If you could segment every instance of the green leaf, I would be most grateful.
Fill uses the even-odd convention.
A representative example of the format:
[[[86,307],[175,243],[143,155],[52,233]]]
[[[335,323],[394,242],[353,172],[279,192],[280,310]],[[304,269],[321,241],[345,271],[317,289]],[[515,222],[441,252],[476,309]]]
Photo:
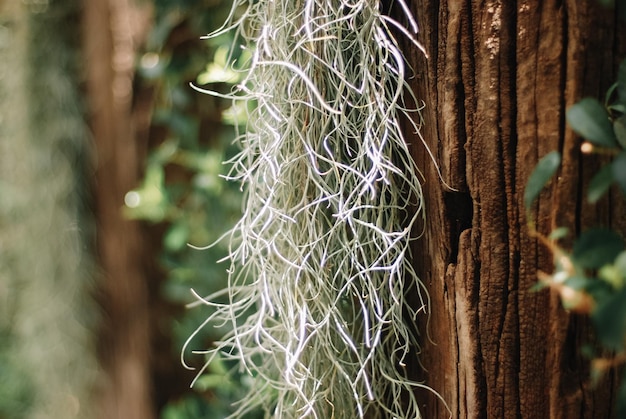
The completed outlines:
[[[189,236],[189,228],[186,223],[178,222],[171,226],[165,235],[163,241],[164,246],[166,250],[171,251],[177,251],[185,247],[187,243]]]
[[[617,90],[618,86],[617,82],[610,86],[605,95],[605,107],[609,108],[611,105],[611,100],[615,91]]]
[[[614,103],[607,107],[607,109],[612,113],[617,112],[621,114],[626,114],[626,105],[625,105],[621,103]]]
[[[545,282],[541,281],[542,282],[537,282],[530,287],[529,290],[531,292],[537,292],[549,287],[549,284]]]
[[[567,110],[566,117],[568,122],[574,131],[587,140],[599,146],[608,147],[615,147],[616,141],[612,126],[606,109],[601,105],[599,101],[593,98],[585,98],[573,105]]]
[[[616,266],[611,264],[607,264],[598,270],[598,277],[602,280],[608,284],[614,289],[621,289],[624,285],[624,276],[620,270]]]
[[[622,148],[626,149],[626,115],[617,118],[613,124],[614,132],[617,140],[619,144]]]
[[[612,171],[612,175],[614,179],[620,187],[623,193],[626,194],[626,151],[619,154],[613,161],[611,165]]]
[[[212,374],[205,374],[200,377],[197,380],[194,387],[201,391],[205,391],[207,390],[219,388],[224,386],[230,383],[227,378],[222,375]]]
[[[212,361],[210,365],[210,371],[215,374],[220,375],[227,377],[228,371],[228,370],[223,360],[218,356],[216,356]]]
[[[570,230],[566,227],[560,227],[553,230],[548,237],[551,240],[555,240],[555,241],[563,238],[567,236]]]
[[[532,204],[551,177],[555,174],[560,164],[561,158],[559,152],[553,151],[544,156],[539,162],[529,177],[524,194],[524,204],[527,210],[529,210]]]
[[[594,346],[590,344],[583,344],[580,348],[580,352],[582,356],[588,359],[592,359],[595,358],[596,354],[596,350]]]
[[[226,83],[233,84],[238,82],[241,78],[240,74],[236,72],[229,67],[225,65],[221,65],[214,63],[209,63],[206,68],[205,71],[199,74],[196,80],[198,84],[202,85],[214,83]]]
[[[169,197],[164,182],[164,170],[162,166],[158,164],[148,164],[143,183],[140,187],[127,193],[124,198],[124,214],[131,219],[141,219],[148,220],[152,222],[159,222],[164,221],[167,216],[167,211],[170,204]]]
[[[614,265],[622,275],[625,279],[626,277],[626,251],[623,251],[617,256],[615,260]]]
[[[574,276],[567,279],[564,284],[570,287],[575,290],[584,290],[592,286],[594,281],[590,278],[579,276]]]
[[[587,193],[587,199],[589,203],[596,203],[609,189],[614,179],[613,177],[612,170],[612,165],[608,164],[601,168],[598,172],[592,179],[589,185]]]
[[[620,235],[611,230],[605,229],[591,229],[581,234],[574,244],[573,249],[572,258],[576,264],[582,268],[595,269],[602,267],[603,265],[612,263],[616,257],[624,248],[624,243]]]
[[[623,288],[620,292],[611,294],[608,298],[602,300],[593,312],[591,316],[593,322],[599,339],[603,346],[610,350],[621,350],[623,346],[626,329],[626,288]]]

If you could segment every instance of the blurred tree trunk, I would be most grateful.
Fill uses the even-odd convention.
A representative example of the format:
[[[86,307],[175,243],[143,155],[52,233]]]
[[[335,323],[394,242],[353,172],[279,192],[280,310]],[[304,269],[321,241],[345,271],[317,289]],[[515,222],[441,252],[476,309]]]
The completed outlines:
[[[430,55],[427,60],[411,47],[404,48],[418,75],[411,83],[425,103],[423,135],[441,167],[444,180],[459,191],[446,190],[417,138],[411,139],[417,161],[425,168],[426,234],[417,244],[416,264],[430,292],[432,314],[427,328],[432,342],[425,342],[421,359],[425,367],[427,384],[439,391],[448,404],[453,418],[611,418],[615,386],[614,374],[604,378],[595,390],[590,386],[588,362],[577,349],[590,341],[588,321],[564,311],[557,297],[546,291],[535,293],[528,291],[537,280],[537,270],[552,271],[551,254],[528,235],[522,199],[525,183],[538,158],[555,149],[563,153],[563,165],[558,179],[540,199],[535,214],[540,232],[548,233],[555,226],[565,226],[575,233],[592,225],[608,225],[626,232],[624,203],[589,205],[583,200],[589,175],[595,171],[598,161],[590,157],[580,158],[579,141],[565,123],[565,109],[585,95],[601,98],[613,79],[626,45],[613,11],[603,9],[596,1],[565,0],[475,1],[450,1],[412,0],[412,6],[421,25],[420,38]],[[441,402],[427,395],[425,418],[444,418],[450,414]]]
[[[0,1],[0,418],[81,418],[93,416],[91,397],[97,373],[93,350],[94,303],[90,296],[93,274],[93,262],[90,245],[93,221],[88,212],[87,162],[89,154],[89,133],[84,121],[80,80],[79,0],[31,1]]]
[[[151,391],[152,386],[150,366],[151,356],[150,306],[148,276],[151,253],[138,223],[124,219],[122,212],[125,193],[137,185],[145,155],[145,144],[141,140],[141,129],[146,124],[133,112],[132,88],[137,47],[147,32],[150,14],[146,4],[129,0],[84,1],[84,45],[88,95],[91,117],[91,124],[97,156],[97,167],[95,175],[95,210],[98,223],[97,249],[102,270],[99,296],[104,313],[103,328],[100,334],[99,357],[108,379],[99,393],[99,417],[108,419],[145,418],[155,417]]]

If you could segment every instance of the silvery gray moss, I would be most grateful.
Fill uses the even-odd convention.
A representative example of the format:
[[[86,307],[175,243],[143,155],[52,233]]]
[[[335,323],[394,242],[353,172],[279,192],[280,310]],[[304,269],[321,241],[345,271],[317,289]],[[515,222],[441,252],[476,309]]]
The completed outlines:
[[[419,134],[419,110],[406,107],[402,95],[411,94],[405,82],[405,63],[393,33],[401,33],[421,49],[414,36],[418,29],[404,1],[397,1],[409,23],[407,29],[382,13],[379,1],[297,0],[236,0],[226,24],[211,36],[234,30],[252,54],[244,79],[228,97],[236,101],[253,101],[245,132],[237,138],[242,151],[232,160],[228,178],[242,183],[245,194],[243,216],[230,234],[229,288],[222,293],[197,298],[199,303],[213,307],[213,313],[200,328],[230,323],[233,330],[211,349],[196,352],[207,356],[207,366],[215,356],[237,359],[254,380],[254,387],[233,416],[237,417],[254,408],[262,407],[268,416],[280,418],[312,417],[317,418],[420,418],[414,390],[423,384],[409,380],[405,365],[416,360],[419,346],[413,323],[419,312],[426,311],[427,295],[409,260],[409,243],[419,217],[423,217],[419,171],[409,153],[399,120],[403,114]],[[228,304],[215,302],[227,292]],[[409,305],[406,295],[416,296]]]

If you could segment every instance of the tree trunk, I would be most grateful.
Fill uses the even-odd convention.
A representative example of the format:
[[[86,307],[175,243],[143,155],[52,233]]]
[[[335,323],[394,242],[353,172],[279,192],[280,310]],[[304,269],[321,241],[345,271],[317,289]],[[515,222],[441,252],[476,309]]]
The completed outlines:
[[[430,340],[425,342],[421,356],[427,384],[440,392],[449,409],[435,398],[427,395],[425,418],[611,418],[616,377],[609,375],[594,390],[590,386],[588,362],[579,352],[580,346],[591,341],[586,319],[565,312],[558,298],[547,291],[531,292],[538,270],[552,272],[552,255],[528,234],[522,198],[526,180],[540,157],[555,149],[563,154],[563,165],[549,191],[541,195],[534,214],[540,232],[547,233],[556,226],[567,226],[574,234],[592,225],[611,225],[625,231],[623,203],[588,205],[584,199],[586,183],[599,161],[580,155],[579,140],[565,124],[565,109],[586,95],[600,98],[612,82],[625,45],[623,36],[618,36],[615,12],[602,9],[596,1],[565,0],[503,1],[414,0],[412,6],[421,25],[420,37],[430,56],[426,59],[408,45],[405,50],[418,75],[412,85],[425,102],[423,135],[442,171],[442,177],[454,190],[446,189],[417,137],[411,139],[415,157],[425,170],[426,228],[424,237],[416,243],[415,262],[431,294],[431,316],[427,328]]]
[[[103,329],[100,333],[99,352],[100,361],[108,379],[99,392],[98,412],[100,418],[155,418],[152,402],[150,309],[148,268],[151,261],[149,247],[138,223],[124,218],[122,212],[125,193],[137,186],[146,145],[139,142],[137,121],[132,112],[132,85],[137,47],[146,32],[149,12],[145,7],[133,6],[130,0],[105,0],[84,2],[84,45],[86,62],[87,90],[91,114],[91,124],[97,156],[97,166],[95,174],[95,211],[98,223],[97,247],[102,276],[99,282],[101,306],[103,310]]]

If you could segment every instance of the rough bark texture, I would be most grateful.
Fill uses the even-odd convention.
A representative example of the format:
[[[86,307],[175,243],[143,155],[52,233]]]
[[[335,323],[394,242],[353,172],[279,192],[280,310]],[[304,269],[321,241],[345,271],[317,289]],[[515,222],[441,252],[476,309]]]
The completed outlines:
[[[546,233],[556,226],[567,226],[577,232],[589,226],[613,224],[624,231],[624,204],[590,206],[583,201],[588,175],[597,168],[598,160],[580,155],[579,140],[565,124],[565,109],[586,94],[600,98],[613,80],[619,60],[624,57],[624,37],[617,34],[615,13],[603,9],[594,1],[566,0],[486,1],[454,0],[446,1],[414,0],[412,6],[421,25],[420,38],[429,53],[428,60],[407,46],[407,56],[417,70],[417,78],[411,82],[426,102],[424,136],[442,169],[443,179],[456,191],[445,188],[417,138],[412,139],[416,159],[425,167],[427,211],[426,235],[417,243],[416,264],[431,293],[431,317],[427,326],[431,342],[425,342],[421,360],[427,370],[425,381],[442,395],[449,407],[427,394],[425,418],[611,418],[615,380],[611,375],[592,391],[587,362],[577,349],[591,338],[586,321],[563,310],[557,297],[546,292],[533,293],[528,290],[537,280],[537,270],[552,271],[551,254],[528,235],[522,199],[524,185],[538,158],[555,149],[563,153],[563,164],[556,182],[541,196],[534,212],[540,231]]]
[[[125,193],[137,185],[146,146],[138,135],[137,119],[132,111],[132,84],[137,44],[146,31],[149,13],[128,0],[105,0],[84,2],[84,44],[88,95],[92,129],[97,157],[94,192],[96,198],[95,209],[98,225],[97,243],[99,260],[102,269],[99,295],[103,312],[103,329],[100,333],[99,354],[101,364],[108,378],[99,391],[99,418],[150,418],[155,416],[152,399],[151,369],[149,277],[151,259],[149,247],[138,223],[124,219],[122,212]]]

